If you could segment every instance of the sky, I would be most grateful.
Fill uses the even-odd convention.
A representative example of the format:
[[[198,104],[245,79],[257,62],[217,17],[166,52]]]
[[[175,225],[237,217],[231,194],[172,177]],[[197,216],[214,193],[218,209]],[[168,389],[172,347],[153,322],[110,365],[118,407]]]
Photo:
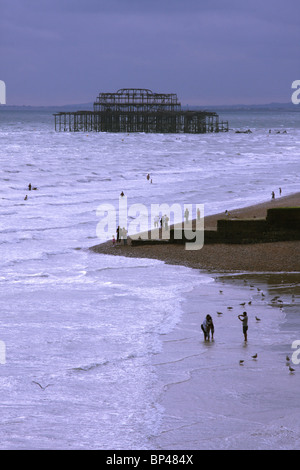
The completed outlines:
[[[75,104],[93,102],[100,92],[114,92],[121,88],[146,88],[158,93],[177,93],[179,99],[183,105],[197,106],[247,104],[264,104],[274,102],[291,102],[292,84],[295,80],[300,80],[300,0],[53,0],[0,0],[0,80],[4,80],[6,85],[6,104],[11,105],[27,105],[38,106]]]

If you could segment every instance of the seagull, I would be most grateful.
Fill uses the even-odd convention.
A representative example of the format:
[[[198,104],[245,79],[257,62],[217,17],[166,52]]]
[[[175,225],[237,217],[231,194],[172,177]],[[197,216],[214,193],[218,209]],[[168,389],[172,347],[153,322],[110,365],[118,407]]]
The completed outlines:
[[[218,315],[222,315],[224,313],[220,312],[217,312]]]
[[[218,292],[221,294],[223,294],[223,291],[221,290]]]
[[[290,365],[289,367],[289,371],[292,373],[296,372],[295,371],[295,369],[293,369]]]
[[[289,362],[290,362],[290,360],[289,356],[286,356],[286,361]]]
[[[232,310],[234,308],[232,307],[227,307],[228,310]]]
[[[241,306],[245,306],[246,304],[246,302],[240,304]]]
[[[245,364],[244,363],[244,360],[240,360],[239,363],[241,365]]]
[[[37,382],[33,381],[31,382],[37,385],[44,391],[50,386],[53,384],[49,384],[44,387],[40,384]]]
[[[257,359],[258,355],[259,354],[256,354],[252,356],[252,359]]]
[[[256,316],[257,317],[255,317],[257,322],[261,321],[261,319]]]
[[[250,301],[249,300],[248,305],[251,305],[252,303],[252,301]]]

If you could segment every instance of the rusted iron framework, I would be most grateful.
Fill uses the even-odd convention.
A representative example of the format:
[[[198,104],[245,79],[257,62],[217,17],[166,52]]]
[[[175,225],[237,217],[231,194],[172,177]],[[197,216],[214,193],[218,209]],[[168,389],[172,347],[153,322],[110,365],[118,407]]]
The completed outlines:
[[[122,89],[114,93],[100,93],[95,102],[93,111],[60,112],[55,114],[55,131],[61,131],[78,132],[82,131],[87,132],[115,132],[138,133],[142,132],[149,133],[197,133],[220,132],[228,131],[228,122],[220,122],[219,117],[215,112],[199,111],[186,111],[182,110],[176,94],[159,94],[147,89]]]

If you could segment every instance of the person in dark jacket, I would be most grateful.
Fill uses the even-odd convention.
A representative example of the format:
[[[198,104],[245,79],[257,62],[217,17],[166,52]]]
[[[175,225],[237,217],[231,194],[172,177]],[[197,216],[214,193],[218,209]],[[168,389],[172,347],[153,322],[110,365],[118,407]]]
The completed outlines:
[[[214,326],[212,318],[210,315],[207,315],[204,321],[201,326],[201,328],[204,334],[204,340],[206,341],[210,341],[210,333],[211,335],[212,342],[214,339]]]

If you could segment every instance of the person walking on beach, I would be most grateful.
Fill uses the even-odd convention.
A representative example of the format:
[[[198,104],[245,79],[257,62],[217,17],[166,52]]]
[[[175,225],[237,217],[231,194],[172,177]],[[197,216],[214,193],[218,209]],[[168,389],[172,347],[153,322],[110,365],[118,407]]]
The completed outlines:
[[[124,245],[127,245],[127,237],[128,231],[124,228],[126,227],[123,227],[122,232],[123,239]]]
[[[118,226],[116,231],[117,235],[117,243],[119,243],[120,239],[120,227]]]
[[[165,230],[168,230],[168,227],[169,217],[165,214],[164,218]]]
[[[246,343],[247,341],[248,323],[248,317],[247,312],[243,312],[243,314],[238,316],[238,318],[243,324],[243,329],[244,339]]]
[[[186,223],[188,223],[189,215],[189,211],[187,207],[184,214],[186,219]]]
[[[206,341],[210,341],[210,332],[212,336],[212,342],[214,339],[214,326],[212,318],[210,315],[207,315],[204,321],[201,326],[201,328],[204,334],[204,340]]]

